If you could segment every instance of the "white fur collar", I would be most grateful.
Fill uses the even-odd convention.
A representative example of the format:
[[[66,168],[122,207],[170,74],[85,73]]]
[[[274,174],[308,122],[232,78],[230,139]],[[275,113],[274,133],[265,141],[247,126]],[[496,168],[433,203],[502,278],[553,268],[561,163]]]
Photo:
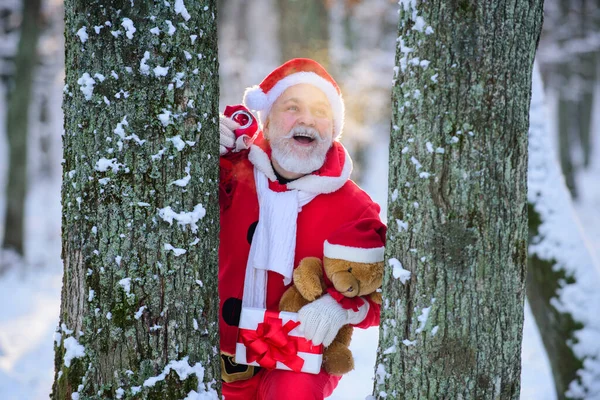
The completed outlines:
[[[293,181],[287,184],[287,189],[295,189],[311,193],[320,194],[332,193],[340,189],[348,180],[352,171],[352,161],[346,149],[343,147],[345,155],[344,165],[339,176],[322,176],[310,174]],[[270,181],[276,181],[276,176],[274,172],[269,158],[265,151],[256,145],[251,145],[248,157],[251,163],[268,177]]]

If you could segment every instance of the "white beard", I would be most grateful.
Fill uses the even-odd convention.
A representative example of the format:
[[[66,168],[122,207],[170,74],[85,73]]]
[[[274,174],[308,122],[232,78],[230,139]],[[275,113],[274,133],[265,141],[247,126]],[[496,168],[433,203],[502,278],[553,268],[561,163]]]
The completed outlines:
[[[328,134],[325,138],[321,137],[316,129],[304,127],[294,127],[289,133],[284,136],[280,136],[276,139],[270,141],[272,152],[272,158],[284,169],[289,172],[300,174],[308,174],[321,168],[324,164],[327,153],[333,142],[332,135]],[[312,146],[302,147],[302,145],[296,144],[293,136],[299,132],[304,132],[310,134],[314,139]],[[272,124],[271,129],[279,129]]]

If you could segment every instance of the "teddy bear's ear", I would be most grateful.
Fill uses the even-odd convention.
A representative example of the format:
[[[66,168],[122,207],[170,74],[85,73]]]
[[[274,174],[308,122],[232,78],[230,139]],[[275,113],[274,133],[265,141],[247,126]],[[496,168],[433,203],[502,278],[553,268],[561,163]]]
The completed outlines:
[[[371,300],[376,304],[382,305],[381,304],[383,303],[382,294],[381,292],[374,292],[369,295]]]

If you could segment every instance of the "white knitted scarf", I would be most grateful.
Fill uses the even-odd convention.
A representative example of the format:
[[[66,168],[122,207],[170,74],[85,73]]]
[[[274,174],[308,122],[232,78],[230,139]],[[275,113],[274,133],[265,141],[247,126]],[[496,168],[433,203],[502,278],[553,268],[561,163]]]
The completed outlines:
[[[303,206],[309,203],[318,194],[295,190],[288,190],[284,192],[276,192],[271,190],[266,175],[254,166],[254,176],[259,205],[259,220],[251,242],[250,251],[246,268],[243,299],[243,307],[266,308],[267,271],[275,271],[283,276],[285,286],[291,282],[294,265],[296,239],[297,217]]]

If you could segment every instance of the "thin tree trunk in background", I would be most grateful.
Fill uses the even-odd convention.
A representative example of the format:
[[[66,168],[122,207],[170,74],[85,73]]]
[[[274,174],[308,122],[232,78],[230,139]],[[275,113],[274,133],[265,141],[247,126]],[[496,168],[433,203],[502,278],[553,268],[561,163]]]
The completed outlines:
[[[5,231],[2,248],[11,249],[24,256],[24,215],[27,186],[27,148],[29,109],[32,91],[33,73],[36,63],[37,44],[39,35],[39,17],[41,5],[41,0],[24,0],[23,6],[21,32],[15,63],[14,85],[8,96],[7,129],[9,163],[8,168],[8,182],[6,188],[6,198]]]
[[[596,67],[598,52],[593,53],[587,53],[581,56],[581,60],[582,78],[585,83],[585,88],[580,100],[579,113],[577,117],[579,121],[579,140],[581,147],[583,162],[582,168],[588,168],[590,164],[591,150],[592,146],[591,141],[591,126],[592,118],[593,96],[593,91],[597,80],[596,73]]]
[[[573,198],[577,198],[577,190],[575,178],[575,167],[573,163],[574,139],[578,136],[574,131],[578,122],[574,116],[578,114],[575,108],[576,104],[574,101],[567,99],[561,94],[558,101],[558,134],[559,150],[561,165],[567,186]],[[566,66],[561,69],[565,70]]]
[[[556,297],[559,290],[566,283],[574,283],[573,277],[568,275],[564,269],[553,270],[557,261],[542,259],[535,255],[530,255],[528,261],[527,284],[527,297],[549,359],[558,400],[567,399],[566,394],[569,384],[577,378],[577,371],[583,367],[583,361],[577,358],[568,343],[574,341],[574,331],[583,328],[581,324],[574,321],[572,315],[568,313],[561,312],[552,305],[551,299]],[[541,222],[540,216],[530,203],[529,210],[529,241],[538,236]]]
[[[521,363],[520,362],[527,253],[527,130],[533,60],[542,24],[542,2],[489,1],[475,2],[401,2],[395,81],[392,94],[393,114],[391,134],[388,215],[389,224],[386,258],[390,266],[386,271],[383,286],[384,298],[374,392],[376,399],[519,399]],[[402,284],[407,271],[412,275]]]
[[[529,251],[527,281],[527,296],[551,366],[557,399],[597,399],[600,395],[600,350],[597,345],[599,339],[600,325],[597,318],[600,307],[600,275],[591,250],[587,245],[557,158],[551,141],[544,105],[544,90],[539,72],[534,70],[529,137],[528,183],[529,219]]]
[[[329,22],[328,11],[323,0],[277,0],[280,14],[280,30],[279,34],[281,47],[281,55],[283,62],[293,58],[302,57],[311,58],[322,64],[327,69],[329,66]]]
[[[203,398],[219,398],[220,388],[218,321],[217,264],[219,224],[218,190],[218,81],[216,0],[160,2],[123,0],[115,2],[71,0],[65,1],[66,75],[63,189],[63,251],[64,273],[59,327],[55,349],[55,379],[51,397],[56,400],[123,398],[150,399],[182,399],[195,390]]]

